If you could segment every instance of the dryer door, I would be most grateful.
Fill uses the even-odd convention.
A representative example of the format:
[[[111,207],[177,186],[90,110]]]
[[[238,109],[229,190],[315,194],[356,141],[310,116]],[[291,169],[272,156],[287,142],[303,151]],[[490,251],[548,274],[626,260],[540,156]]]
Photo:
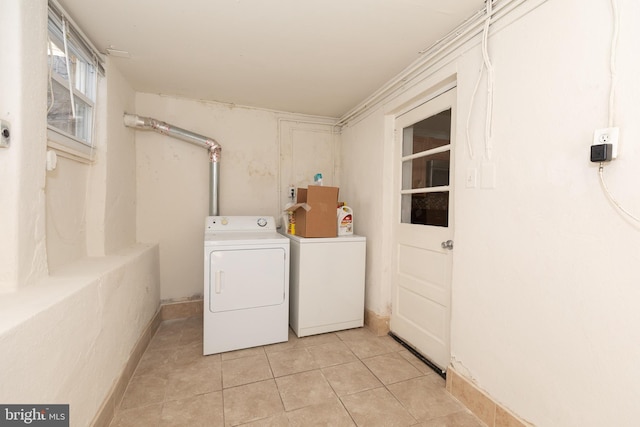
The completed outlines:
[[[214,250],[209,253],[209,311],[214,312],[220,312],[277,305],[282,304],[285,300],[285,270],[286,266],[285,259],[286,254],[284,248],[256,248],[254,249],[228,250]]]

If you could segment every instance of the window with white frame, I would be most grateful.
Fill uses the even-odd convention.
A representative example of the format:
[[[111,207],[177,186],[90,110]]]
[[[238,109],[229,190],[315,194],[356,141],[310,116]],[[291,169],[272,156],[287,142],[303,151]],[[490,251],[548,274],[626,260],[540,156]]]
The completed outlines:
[[[48,63],[49,71],[47,120],[49,145],[78,156],[90,158],[93,145],[93,134],[98,75],[104,71],[98,59],[98,53],[82,35],[81,31],[73,25],[59,6],[50,0],[48,19]]]

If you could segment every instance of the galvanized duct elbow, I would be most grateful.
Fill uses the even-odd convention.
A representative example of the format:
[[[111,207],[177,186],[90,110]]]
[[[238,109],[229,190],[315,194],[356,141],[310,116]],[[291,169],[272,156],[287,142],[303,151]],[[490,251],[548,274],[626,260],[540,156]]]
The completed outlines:
[[[209,215],[214,216],[219,216],[219,210],[218,202],[219,196],[219,163],[221,156],[221,145],[215,140],[152,118],[129,114],[124,113],[124,122],[125,126],[144,130],[150,130],[188,142],[208,150],[210,163],[210,192]]]
[[[129,127],[146,130],[153,130],[159,133],[179,139],[207,149],[210,153],[210,160],[213,162],[219,162],[221,154],[221,146],[216,140],[172,125],[152,118],[139,116],[125,113],[124,118],[124,124]]]

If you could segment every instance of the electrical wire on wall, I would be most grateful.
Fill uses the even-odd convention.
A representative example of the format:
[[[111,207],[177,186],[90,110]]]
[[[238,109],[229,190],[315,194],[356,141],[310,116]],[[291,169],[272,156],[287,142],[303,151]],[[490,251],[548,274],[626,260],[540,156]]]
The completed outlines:
[[[608,127],[614,127],[614,117],[615,95],[617,83],[616,57],[619,32],[619,24],[620,18],[617,0],[611,0],[611,4],[613,20],[613,27],[610,58],[610,70],[611,78],[609,99],[608,108]],[[640,218],[630,212],[626,209],[618,202],[610,191],[605,181],[604,174],[604,162],[600,162],[598,170],[599,178],[603,189],[610,202],[622,213],[635,222],[640,223]]]
[[[599,175],[602,186],[605,192],[609,199],[616,207],[620,211],[626,215],[631,219],[639,223],[640,223],[640,218],[634,215],[623,207],[613,196],[610,192],[608,188],[604,179],[603,171],[604,167],[604,162],[601,162],[599,168]]]
[[[488,41],[489,31],[493,10],[493,0],[486,0],[486,16],[482,34],[482,41],[481,46],[483,62],[480,68],[478,78],[471,97],[469,111],[466,124],[466,137],[470,158],[473,160],[474,156],[469,129],[474,102],[481,82],[485,67],[487,71],[487,93],[484,142],[486,159],[490,160],[492,156],[492,129],[494,78],[494,68],[489,56],[488,49]]]
[[[612,13],[613,19],[613,28],[610,57],[610,72],[611,76],[610,89],[608,113],[608,127],[614,127],[614,104],[617,81],[616,59],[619,31],[619,22],[620,20],[617,0],[611,0]]]

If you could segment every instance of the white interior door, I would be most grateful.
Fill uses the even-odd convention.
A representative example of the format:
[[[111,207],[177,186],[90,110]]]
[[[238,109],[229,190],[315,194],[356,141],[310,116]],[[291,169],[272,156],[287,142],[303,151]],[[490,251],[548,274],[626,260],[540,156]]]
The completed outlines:
[[[396,163],[393,271],[393,301],[390,325],[391,331],[444,371],[450,360],[451,251],[453,244],[453,185],[453,158],[456,90],[454,88],[396,118]]]

